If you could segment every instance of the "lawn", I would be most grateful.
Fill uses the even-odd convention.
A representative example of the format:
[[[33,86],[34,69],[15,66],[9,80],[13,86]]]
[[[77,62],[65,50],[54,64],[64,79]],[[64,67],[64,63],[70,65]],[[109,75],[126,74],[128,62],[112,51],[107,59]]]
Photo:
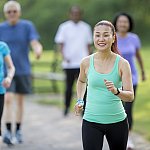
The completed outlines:
[[[147,79],[145,82],[141,82],[140,77],[139,75],[139,85],[137,90],[137,94],[134,106],[134,125],[133,130],[141,134],[145,137],[150,141],[150,117],[149,119],[150,113],[150,95],[149,97],[150,89],[150,57],[150,50],[149,52],[150,47],[143,48],[141,52],[144,63],[146,74]],[[31,51],[31,61],[35,63],[36,64],[33,71],[39,72],[37,71],[43,71],[47,72],[52,71],[52,66],[54,66],[49,64],[55,63],[58,59],[57,69],[55,70],[62,73],[60,61],[61,62],[60,58],[61,58],[59,54],[52,51],[44,51],[43,55],[41,59],[37,61],[33,56],[33,54]],[[35,85],[38,86],[44,85],[46,88],[50,88],[52,85],[53,84],[49,81],[35,81]],[[59,93],[63,93],[64,91],[64,83],[57,82],[58,91]],[[52,102],[56,100],[50,100],[48,103],[48,100],[45,100],[46,105],[47,104],[54,105],[52,104],[57,105],[56,102]],[[41,62],[46,62],[46,64],[41,67],[39,67],[38,63],[43,63]],[[49,92],[53,92],[53,91],[49,89]],[[44,103],[44,100],[40,100],[43,101]],[[73,103],[72,106],[73,108]]]
[[[142,51],[141,51],[146,73],[147,80],[145,82],[141,82],[141,80],[140,79],[139,85],[137,90],[137,94],[135,102],[134,111],[134,118],[135,122],[134,123],[134,127],[133,129],[138,132],[142,134],[150,141],[150,117],[149,119],[150,113],[150,81],[150,53],[149,48],[147,48]]]

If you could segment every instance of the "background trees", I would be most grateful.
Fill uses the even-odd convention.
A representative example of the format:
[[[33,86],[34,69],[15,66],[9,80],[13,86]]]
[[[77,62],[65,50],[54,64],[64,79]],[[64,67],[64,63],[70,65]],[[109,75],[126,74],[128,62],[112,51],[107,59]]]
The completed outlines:
[[[83,19],[87,22],[93,27],[95,23],[99,21],[99,20],[106,19],[111,21],[115,14],[118,12],[122,11],[127,12],[132,15],[135,21],[135,25],[134,32],[138,33],[141,38],[144,45],[148,44],[150,21],[150,1],[148,0],[95,0],[41,0],[18,0],[18,2],[20,2],[22,6],[22,12],[23,16],[21,17],[32,20],[35,24],[41,36],[41,41],[44,45],[44,49],[53,49],[54,39],[55,34],[57,30],[59,24],[68,19],[68,11],[71,5],[78,5],[82,8],[84,12]],[[4,20],[2,8],[3,8],[3,4],[8,0],[1,0],[0,7],[0,21]]]

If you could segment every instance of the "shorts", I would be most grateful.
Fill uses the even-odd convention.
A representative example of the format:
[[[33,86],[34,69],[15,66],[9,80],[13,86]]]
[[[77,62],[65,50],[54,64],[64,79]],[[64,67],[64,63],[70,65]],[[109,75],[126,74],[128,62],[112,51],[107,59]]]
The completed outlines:
[[[11,85],[7,90],[7,92],[12,92],[18,94],[30,94],[32,91],[32,87],[31,82],[32,84],[31,79],[31,75],[15,75],[12,81]]]

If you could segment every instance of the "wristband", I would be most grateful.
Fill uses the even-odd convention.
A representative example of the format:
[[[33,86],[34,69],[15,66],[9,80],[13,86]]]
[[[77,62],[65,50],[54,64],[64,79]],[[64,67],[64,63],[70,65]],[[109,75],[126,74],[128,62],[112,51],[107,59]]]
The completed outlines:
[[[5,76],[11,79],[14,78],[9,75]]]
[[[8,77],[11,81],[12,79],[10,76],[6,76],[7,79]]]
[[[78,105],[82,105],[83,106],[84,105],[84,101],[82,99],[78,99],[77,102]]]
[[[118,95],[120,92],[118,88],[117,89],[117,93],[113,95]]]

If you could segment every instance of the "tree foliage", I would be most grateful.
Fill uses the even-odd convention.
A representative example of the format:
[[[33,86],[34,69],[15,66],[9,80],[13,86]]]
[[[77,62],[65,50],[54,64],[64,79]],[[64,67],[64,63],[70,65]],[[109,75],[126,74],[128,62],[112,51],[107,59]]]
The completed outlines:
[[[43,44],[45,49],[52,49],[53,47],[54,41],[54,37],[56,33],[58,27],[60,23],[61,23],[68,19],[68,12],[69,8],[73,5],[78,5],[82,8],[84,12],[83,19],[87,22],[93,27],[95,23],[97,23],[99,20],[106,19],[111,21],[116,13],[119,12],[127,12],[132,15],[135,21],[135,28],[134,32],[138,33],[142,39],[145,43],[148,41],[148,31],[150,24],[150,1],[148,0],[94,0],[42,0],[44,1],[36,0],[18,0],[18,2],[20,2],[22,6],[22,18],[28,19],[33,21],[37,28],[41,36],[41,41]],[[3,4],[8,0],[1,0],[0,7],[1,12],[0,15],[0,20],[2,21],[4,20],[3,13],[2,8],[3,10]]]

